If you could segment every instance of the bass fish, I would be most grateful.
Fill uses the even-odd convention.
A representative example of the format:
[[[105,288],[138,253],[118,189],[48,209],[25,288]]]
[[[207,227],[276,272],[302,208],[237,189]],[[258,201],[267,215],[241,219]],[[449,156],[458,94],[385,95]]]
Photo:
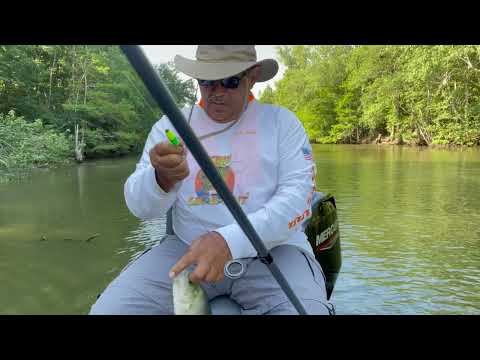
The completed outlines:
[[[190,271],[184,270],[173,279],[173,295],[174,315],[211,315],[211,310],[208,302],[208,298],[205,292],[199,284],[192,283],[189,279]]]

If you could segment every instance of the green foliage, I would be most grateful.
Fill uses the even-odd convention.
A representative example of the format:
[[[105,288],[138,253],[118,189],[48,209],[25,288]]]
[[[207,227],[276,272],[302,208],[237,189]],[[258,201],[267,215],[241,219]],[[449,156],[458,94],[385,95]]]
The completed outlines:
[[[67,163],[71,160],[72,150],[72,142],[68,135],[59,133],[45,127],[40,118],[30,123],[23,118],[15,115],[14,111],[11,111],[7,114],[0,114],[0,170],[4,171],[14,169],[21,169],[33,166],[37,167],[54,166]]]
[[[268,104],[272,104],[275,103],[275,98],[273,89],[268,85],[267,85],[263,92],[260,92],[259,96],[259,100],[264,103]]]
[[[86,144],[84,151],[87,158],[122,155],[140,151],[153,123],[161,117],[162,113],[118,46],[90,45],[9,45],[0,47],[0,113],[6,114],[13,108],[21,120],[16,121],[27,128],[29,124],[35,124],[34,119],[42,119],[42,132],[46,131],[41,146],[47,146],[54,139],[52,134],[73,134],[64,138],[69,141],[69,152],[64,158],[71,158],[74,151],[74,136],[76,125],[80,130],[80,134]],[[193,80],[183,81],[170,63],[157,66],[157,70],[180,107],[195,100]],[[10,154],[8,158],[9,164],[25,164],[30,160],[35,164],[50,164],[51,159],[47,160],[38,155],[25,155],[23,160],[18,158],[13,162]],[[6,162],[4,153],[0,161]],[[0,137],[1,141],[5,142],[6,138]],[[35,149],[36,140],[31,145]],[[34,134],[28,131],[24,134]]]
[[[106,131],[101,128],[97,129],[89,129],[85,130],[86,156],[89,158],[97,158],[119,156],[125,155],[131,153],[136,153],[142,150],[145,139],[140,133],[132,133],[121,131],[112,132]]]
[[[296,112],[313,141],[332,143],[371,141],[381,135],[393,141],[406,141],[423,145],[437,144],[480,145],[480,45],[452,46],[306,46],[278,47],[279,58],[287,67],[284,78],[277,82],[275,90],[268,89],[261,96],[261,101],[280,104]]]
[[[169,90],[176,102],[179,107],[183,107],[183,106],[192,104],[196,101],[195,92],[195,85],[193,80],[191,79],[184,81],[180,79],[179,72],[175,68],[172,62],[160,65],[156,67],[156,68],[162,80],[166,86]]]

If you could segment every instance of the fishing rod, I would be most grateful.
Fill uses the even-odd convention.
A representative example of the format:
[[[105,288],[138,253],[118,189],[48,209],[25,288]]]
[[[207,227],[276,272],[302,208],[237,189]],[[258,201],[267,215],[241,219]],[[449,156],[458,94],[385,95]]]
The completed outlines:
[[[168,89],[163,83],[159,75],[147,58],[139,45],[121,45],[120,47],[156,102],[168,118],[203,171],[215,189],[222,199],[234,218],[257,252],[259,258],[268,268],[297,311],[301,315],[307,315],[306,311],[300,300],[296,295],[277,265],[244,212],[226,185],[212,161],[187,122],[182,112],[180,111]]]

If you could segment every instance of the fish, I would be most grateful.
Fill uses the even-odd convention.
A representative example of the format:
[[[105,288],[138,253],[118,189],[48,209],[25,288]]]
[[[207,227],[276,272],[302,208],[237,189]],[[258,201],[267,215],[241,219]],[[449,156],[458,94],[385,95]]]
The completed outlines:
[[[211,309],[209,303],[207,294],[199,284],[192,283],[189,279],[190,271],[184,270],[173,279],[173,285],[172,287],[173,295],[174,315],[211,315]]]

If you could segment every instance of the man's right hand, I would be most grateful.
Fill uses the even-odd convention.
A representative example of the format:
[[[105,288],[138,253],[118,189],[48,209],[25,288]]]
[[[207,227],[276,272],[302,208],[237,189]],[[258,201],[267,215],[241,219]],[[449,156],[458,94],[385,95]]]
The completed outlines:
[[[188,177],[189,173],[188,164],[186,158],[186,149],[183,144],[177,145],[173,145],[168,141],[159,143],[152,148],[149,153],[151,163],[155,170],[156,179],[158,184],[165,192],[169,192],[174,187],[176,183]]]

